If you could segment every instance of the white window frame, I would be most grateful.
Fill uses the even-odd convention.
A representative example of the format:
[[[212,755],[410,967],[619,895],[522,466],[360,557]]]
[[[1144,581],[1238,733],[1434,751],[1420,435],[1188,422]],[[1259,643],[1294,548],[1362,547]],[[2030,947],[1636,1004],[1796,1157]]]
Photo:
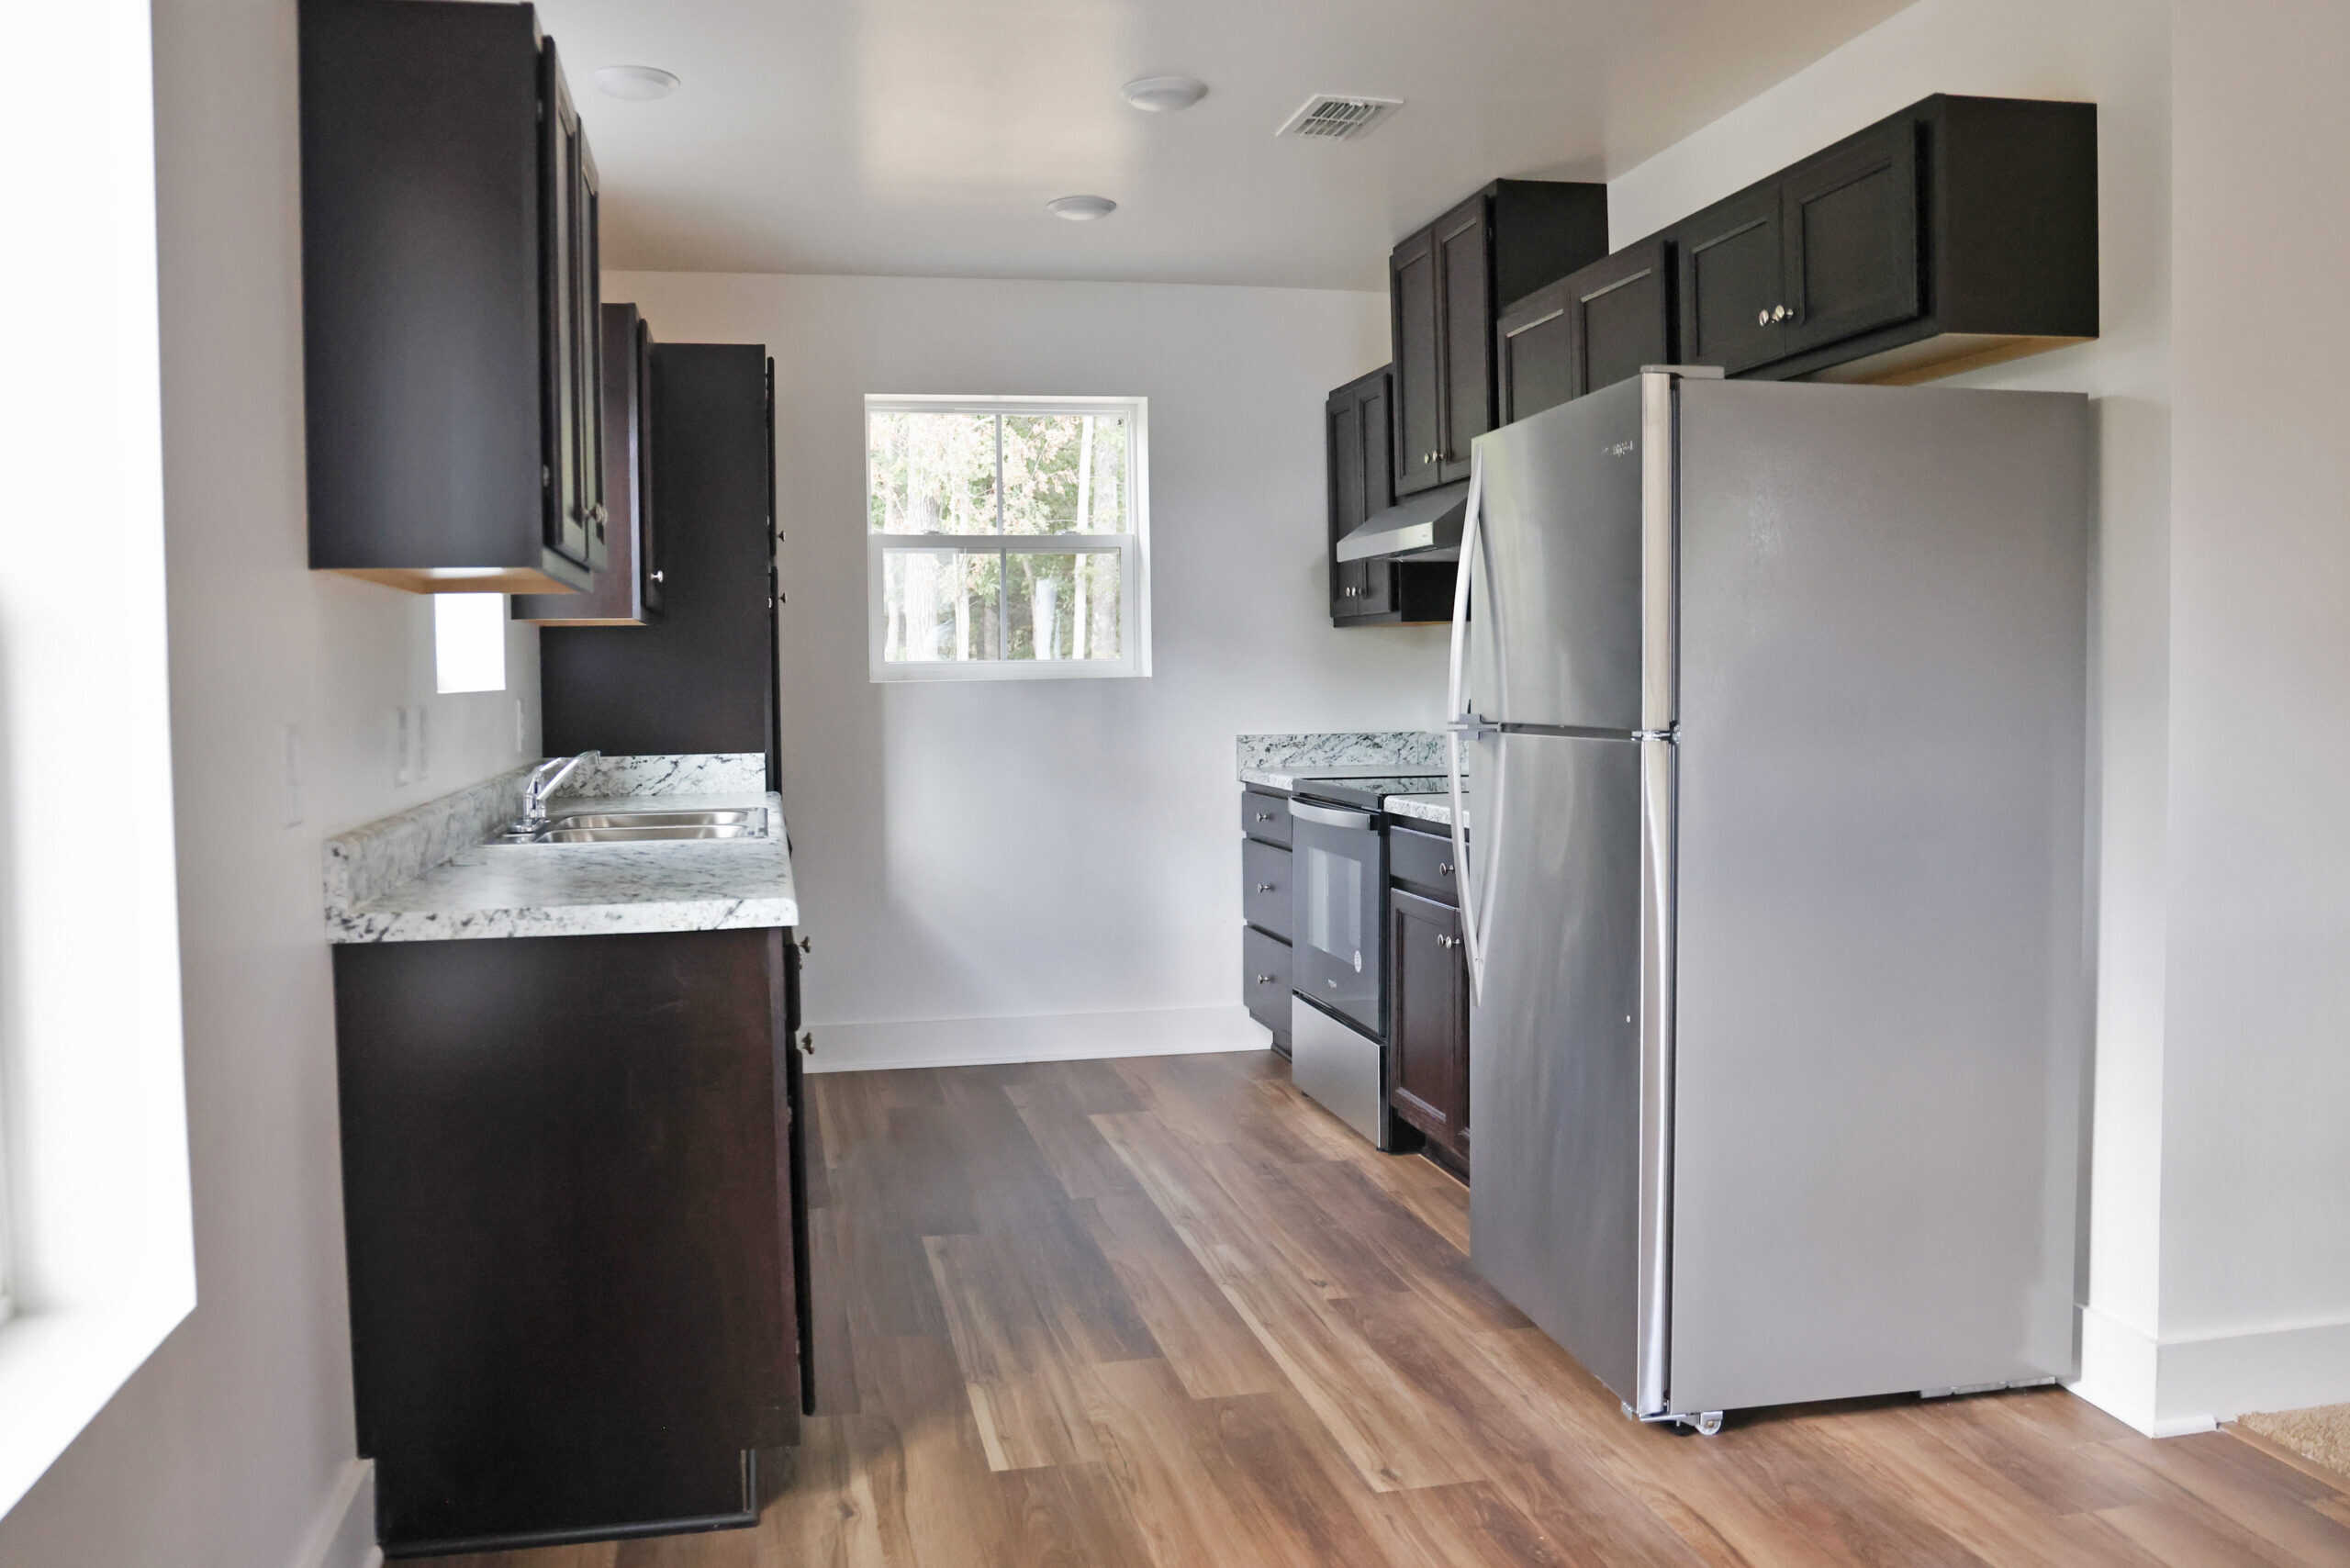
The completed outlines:
[[[0,1098],[11,1316],[0,1327],[0,1517],[4,1517],[193,1308],[196,1298],[184,1060],[167,644],[157,256],[153,45],[148,0],[87,0],[27,11],[16,39],[34,60],[72,61],[73,69],[34,75],[0,104],[0,155],[22,205],[73,245],[17,245],[0,254],[0,295],[40,301],[12,342],[20,372],[0,394],[0,461],[19,485],[11,498],[22,518],[0,569],[0,709],[9,800],[0,831],[10,874],[0,915]],[[59,832],[89,802],[89,778],[76,758],[115,753],[140,758],[140,804],[95,835]],[[94,559],[107,563],[106,614],[63,590]]]
[[[871,682],[1133,678],[1150,675],[1147,398],[915,395],[867,395],[864,403],[866,438],[857,455],[864,473],[860,525],[867,536],[868,666]],[[1130,526],[1125,533],[1004,534],[885,533],[872,529],[871,417],[878,413],[964,413],[990,415],[1124,415],[1132,432],[1125,478],[1125,512]],[[884,583],[887,554],[896,551],[977,551],[983,549],[1016,554],[1116,553],[1120,557],[1120,659],[1027,659],[891,662],[885,658]],[[997,495],[1002,505],[1001,440],[999,436]]]

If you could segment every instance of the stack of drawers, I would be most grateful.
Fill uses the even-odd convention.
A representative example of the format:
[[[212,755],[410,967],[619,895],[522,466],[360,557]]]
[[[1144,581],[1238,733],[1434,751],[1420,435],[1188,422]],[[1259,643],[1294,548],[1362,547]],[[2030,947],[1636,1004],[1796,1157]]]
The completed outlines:
[[[1292,822],[1289,799],[1282,795],[1253,787],[1242,790],[1243,943],[1243,997],[1249,1013],[1271,1032],[1275,1048],[1285,1057],[1290,1051]]]

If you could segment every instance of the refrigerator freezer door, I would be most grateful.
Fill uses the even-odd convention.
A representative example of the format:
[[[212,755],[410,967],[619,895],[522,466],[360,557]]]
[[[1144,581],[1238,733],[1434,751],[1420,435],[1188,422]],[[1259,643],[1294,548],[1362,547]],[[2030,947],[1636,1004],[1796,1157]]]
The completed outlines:
[[[1623,1399],[1638,1394],[1642,1114],[1642,778],[1640,745],[1629,739],[1500,734],[1480,737],[1468,747],[1479,820],[1470,849],[1492,889],[1483,991],[1471,1012],[1471,1066],[1476,1171],[1471,1193],[1472,1260],[1486,1279]]]
[[[2066,394],[1686,382],[1681,389],[1681,638],[1671,1310],[1673,1408],[1714,1409],[2071,1374],[2080,1093],[2088,963],[2082,913],[2088,422],[2085,400]],[[1481,1190],[1492,1111],[1477,1103]]]
[[[1512,725],[1628,733],[1641,725],[1642,597],[1642,378],[1635,378],[1478,437],[1475,446],[1481,478],[1479,548],[1486,559],[1475,568],[1466,707],[1488,720]]]

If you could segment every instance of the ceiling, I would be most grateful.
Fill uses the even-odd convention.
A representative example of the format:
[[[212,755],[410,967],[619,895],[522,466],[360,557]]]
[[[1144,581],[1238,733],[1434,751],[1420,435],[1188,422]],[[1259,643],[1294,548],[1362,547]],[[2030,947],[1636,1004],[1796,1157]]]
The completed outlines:
[[[1625,171],[1901,7],[1908,0],[541,0],[541,22],[558,42],[603,177],[606,264],[622,269],[1050,277],[1382,288],[1391,243],[1491,177],[1600,178]],[[1400,96],[1406,104],[1359,141],[1329,144],[1271,134],[1312,93]],[[1143,115],[1117,97],[1126,79],[1168,72],[1197,75],[1211,85],[1205,101],[1179,115]],[[678,93],[649,104],[611,99],[594,90],[593,70],[614,63],[655,64],[684,79]],[[1066,193],[1100,193],[1122,204],[1108,219],[1076,225],[1049,216],[1043,203]]]

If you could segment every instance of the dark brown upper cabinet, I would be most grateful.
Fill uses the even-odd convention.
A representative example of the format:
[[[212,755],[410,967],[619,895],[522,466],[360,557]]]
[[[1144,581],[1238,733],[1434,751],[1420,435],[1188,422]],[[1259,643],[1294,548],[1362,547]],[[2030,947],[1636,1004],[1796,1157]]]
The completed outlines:
[[[1606,253],[1606,187],[1594,184],[1505,180],[1494,182],[1395,247],[1391,256],[1392,340],[1394,355],[1394,489],[1405,496],[1468,476],[1471,442],[1499,422],[1494,334],[1500,308]]]
[[[1599,260],[1520,300],[1502,314],[1495,333],[1495,352],[1501,422],[1505,424],[1634,375],[1644,365],[1673,363],[1676,356],[1672,257],[1670,243],[1656,238]]]
[[[643,625],[659,617],[664,575],[659,566],[653,479],[655,454],[650,436],[653,339],[649,326],[633,304],[619,303],[601,307],[601,459],[607,500],[606,556],[588,588],[577,594],[514,596],[512,618],[554,625]]]
[[[1328,487],[1327,539],[1331,619],[1336,626],[1431,622],[1450,618],[1455,568],[1449,563],[1369,561],[1340,562],[1336,555],[1337,542],[1367,519],[1395,503],[1392,459],[1393,379],[1391,367],[1382,367],[1332,391],[1326,401],[1325,420]]]
[[[416,591],[568,592],[586,588],[608,539],[599,407],[602,399],[596,165],[554,51],[529,5],[483,6],[454,0],[301,0],[299,24],[306,404],[310,565]]]
[[[1675,225],[1662,235],[1675,245],[1681,360],[1763,377],[1899,383],[1927,380],[2096,337],[2098,328],[2095,105],[1934,95]]]
[[[1330,588],[1330,613],[1335,623],[1393,611],[1396,569],[1391,563],[1339,562],[1335,553],[1337,541],[1370,516],[1394,503],[1390,456],[1391,375],[1386,366],[1333,391],[1326,401]]]

